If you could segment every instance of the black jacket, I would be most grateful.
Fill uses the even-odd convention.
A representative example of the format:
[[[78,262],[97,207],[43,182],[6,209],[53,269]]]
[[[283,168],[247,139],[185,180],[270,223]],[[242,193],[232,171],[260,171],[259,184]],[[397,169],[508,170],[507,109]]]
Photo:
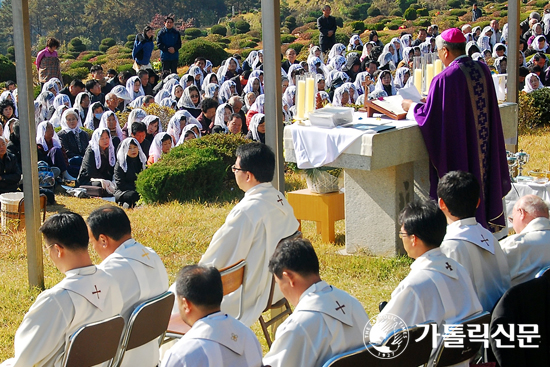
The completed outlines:
[[[101,165],[99,169],[96,166],[95,158],[95,154],[91,148],[87,148],[85,153],[83,159],[79,174],[77,179],[78,185],[91,185],[91,178],[102,179],[113,181],[114,167],[109,164],[108,151],[107,154],[101,154]]]
[[[117,201],[122,194],[127,191],[135,191],[136,189],[135,183],[137,179],[137,175],[142,171],[143,167],[139,157],[133,158],[127,157],[127,170],[125,173],[117,161],[114,170],[114,181],[116,185],[116,190],[114,196]]]
[[[336,20],[333,16],[325,17],[323,15],[317,19],[317,27],[320,31],[319,40],[320,44],[324,45],[328,45],[332,46],[336,41],[335,35],[337,27]],[[328,34],[329,31],[333,31],[333,35],[329,37]]]
[[[89,143],[89,136],[85,131],[81,130],[78,135],[81,143],[81,149],[78,149],[78,147],[75,134],[64,130],[61,130],[58,134],[62,146],[65,150],[67,157],[71,158],[75,156],[84,156]]]
[[[17,163],[16,158],[13,154],[7,152],[1,160],[0,158],[0,194],[16,191],[19,183],[21,179],[21,171]]]

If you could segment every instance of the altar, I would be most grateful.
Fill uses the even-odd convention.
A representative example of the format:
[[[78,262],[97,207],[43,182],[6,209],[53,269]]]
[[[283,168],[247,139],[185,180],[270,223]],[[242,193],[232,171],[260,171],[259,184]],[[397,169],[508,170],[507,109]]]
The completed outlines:
[[[327,157],[317,156],[312,158],[316,164],[344,168],[345,212],[345,226],[346,230],[345,253],[354,253],[361,250],[369,254],[380,256],[392,256],[405,253],[398,235],[399,230],[398,217],[401,210],[415,198],[427,198],[429,193],[429,163],[428,156],[419,127],[414,120],[393,120],[385,118],[369,118],[366,113],[355,113],[353,122],[357,124],[374,124],[393,128],[381,132],[371,129],[364,131],[342,151],[334,152],[335,148],[329,145],[328,141],[343,140],[338,138],[339,134],[350,135],[349,128],[341,127],[330,129],[292,125],[285,127],[283,139],[286,162],[303,161],[303,155],[309,153],[302,148],[296,153],[293,135],[306,132],[313,135],[316,142],[327,146]],[[505,103],[500,106],[504,135],[508,143],[517,139],[517,104]]]

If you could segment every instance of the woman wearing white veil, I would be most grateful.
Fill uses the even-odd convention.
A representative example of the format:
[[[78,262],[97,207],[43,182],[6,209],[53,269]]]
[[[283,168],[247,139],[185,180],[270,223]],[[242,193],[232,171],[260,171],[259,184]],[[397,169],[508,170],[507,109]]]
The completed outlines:
[[[247,93],[252,92],[256,94],[257,95],[264,94],[264,92],[262,84],[259,78],[260,77],[249,77],[249,78],[246,85],[243,90],[243,93]]]
[[[397,91],[394,85],[393,80],[393,76],[392,76],[390,71],[386,70],[384,70],[379,74],[378,79],[376,83],[374,92],[379,91],[384,91],[388,96],[392,96],[396,95]]]
[[[161,132],[155,136],[151,145],[149,152],[149,158],[147,161],[148,165],[154,164],[160,160],[163,154],[167,154],[174,146],[174,143],[171,135],[166,132]]]
[[[144,170],[147,159],[138,142],[135,138],[126,138],[121,144],[116,156],[116,164],[114,168],[114,181],[116,188],[114,192],[115,202],[125,208],[133,208],[139,200],[141,196],[137,193],[135,183],[140,172]]]
[[[114,112],[110,111],[106,111],[102,116],[99,124],[98,129],[109,129],[114,148],[117,149],[120,142],[124,140],[122,129],[119,122],[118,118]]]
[[[35,107],[35,113],[36,123],[38,123],[49,120],[53,112],[55,112],[55,109],[53,109],[53,102],[55,98],[54,94],[48,91],[40,93],[35,101],[39,103]]]
[[[82,161],[82,165],[76,182],[80,186],[84,185],[91,186],[105,187],[104,181],[112,182],[113,179],[114,167],[116,163],[116,158],[114,146],[113,146],[109,129],[96,129],[93,134],[85,153]]]
[[[180,138],[181,132],[184,126],[188,124],[196,124],[200,127],[199,132],[202,128],[202,126],[187,110],[180,110],[175,113],[170,120],[168,124],[167,131],[173,138],[173,142],[178,142]]]
[[[363,46],[363,43],[359,36],[355,34],[350,37],[350,39],[347,48],[348,51],[354,51],[359,49],[360,47],[362,51]]]
[[[69,108],[72,108],[72,105],[70,100],[68,96],[64,94],[59,94],[54,98],[53,107],[56,109],[60,106],[64,104],[65,105]]]
[[[81,92],[77,96],[76,95],[74,108],[78,110],[80,115],[81,121],[85,119],[90,105],[90,98],[87,92]]]
[[[222,103],[219,97],[219,90],[220,88],[218,84],[214,83],[210,83],[203,88],[204,94],[204,98],[212,98],[218,101],[218,103]]]
[[[346,46],[341,43],[337,43],[333,45],[329,53],[327,61],[327,65],[333,59],[337,56],[344,56],[346,50]]]
[[[126,123],[124,127],[122,128],[123,134],[124,139],[125,139],[130,136],[131,136],[132,126],[133,123],[139,121],[141,122],[147,115],[147,114],[143,109],[137,108],[132,110],[128,116],[128,118]]]
[[[65,152],[68,159],[69,166],[67,169],[70,175],[76,177],[80,169],[82,163],[82,159],[89,144],[89,139],[88,135],[85,131],[81,130],[82,124],[77,111],[74,109],[66,109],[63,113],[60,119],[62,129],[58,135]]]
[[[49,121],[51,122],[55,129],[56,128],[60,126],[61,126],[61,118],[62,114],[70,108],[63,104],[64,105],[58,106],[55,110],[55,111]]]
[[[226,102],[235,94],[236,86],[235,82],[231,80],[225,80],[219,90],[219,100],[221,100],[223,104],[224,103]]]
[[[138,76],[134,76],[130,78],[129,78],[127,82],[126,83],[126,89],[129,94],[130,98],[130,102],[136,99],[137,97],[146,95],[145,94],[143,88],[141,85],[141,82]],[[139,89],[135,86],[139,84]],[[138,89],[138,91],[135,90]]]
[[[83,124],[85,128],[91,130],[95,130],[99,125],[102,116],[104,112],[104,108],[101,102],[95,102],[88,108],[88,112],[85,119]]]
[[[219,86],[217,75],[214,73],[209,73],[204,79],[202,84],[202,88],[203,92],[205,90],[207,85],[211,83],[213,83]]]
[[[185,109],[189,111],[193,116],[197,116],[200,114],[201,96],[199,89],[196,86],[192,85],[184,89],[183,93],[177,104],[179,109]]]
[[[350,104],[350,93],[349,88],[343,85],[335,89],[332,105],[336,107],[342,107],[348,104]]]
[[[229,103],[224,103],[217,106],[214,122],[214,126],[212,130],[213,133],[228,133],[229,131],[227,125],[229,121],[230,117],[233,112],[233,109]]]
[[[536,90],[542,89],[544,87],[543,86],[538,75],[534,73],[529,73],[525,78],[525,85],[523,91],[523,92],[530,93]]]
[[[374,90],[374,83],[370,82],[372,83],[368,86],[366,93],[363,84],[368,77],[370,80],[370,75],[369,73],[365,71],[366,72],[361,72],[357,74],[356,79],[354,83],[355,86],[358,94],[360,96],[363,94],[367,93],[367,94]]]
[[[405,87],[409,78],[410,78],[410,69],[406,67],[401,67],[396,70],[395,78],[393,82],[393,84],[396,89],[397,90]]]
[[[193,84],[200,90],[198,91],[202,90],[202,86],[204,78],[204,75],[200,67],[196,65],[192,65],[189,69],[187,73],[193,77]],[[180,84],[182,88],[186,88],[187,86],[183,84],[182,83],[183,79],[180,79]]]

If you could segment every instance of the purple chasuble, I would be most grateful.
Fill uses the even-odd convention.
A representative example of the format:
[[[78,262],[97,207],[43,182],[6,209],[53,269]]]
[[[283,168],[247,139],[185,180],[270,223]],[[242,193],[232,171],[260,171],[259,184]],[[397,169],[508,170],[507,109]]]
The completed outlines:
[[[505,218],[503,212],[503,198],[511,188],[499,108],[491,75],[487,66],[468,57],[462,57],[454,61],[432,80],[426,104],[416,104],[414,111],[414,115],[423,136],[430,160],[430,196],[436,200],[438,180],[448,172],[458,170],[469,172],[475,175],[481,187],[481,201],[476,214],[477,222],[494,233],[505,226]]]

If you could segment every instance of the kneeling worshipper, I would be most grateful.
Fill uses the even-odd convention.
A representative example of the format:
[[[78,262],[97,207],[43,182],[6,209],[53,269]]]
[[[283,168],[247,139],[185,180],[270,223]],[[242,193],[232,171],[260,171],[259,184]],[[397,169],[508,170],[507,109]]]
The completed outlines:
[[[411,202],[401,212],[399,220],[401,227],[399,235],[402,239],[404,248],[408,256],[416,260],[410,265],[411,271],[392,293],[391,298],[378,316],[378,322],[374,324],[368,335],[372,343],[380,343],[389,335],[389,331],[395,331],[396,327],[394,320],[383,315],[394,315],[399,317],[408,327],[428,321],[435,321],[438,326],[438,333],[443,334],[444,328],[443,324],[456,324],[469,317],[482,312],[482,308],[474,289],[468,273],[460,264],[444,255],[439,247],[445,235],[447,225],[445,216],[433,201]],[[465,367],[469,365],[468,360],[457,366]]]
[[[88,147],[89,141],[89,134],[79,128],[82,127],[78,112],[74,109],[67,109],[62,115],[60,119],[62,129],[59,133],[58,136],[65,153],[68,159],[68,165],[67,170],[70,175],[74,177],[78,176],[82,163],[83,157]]]
[[[0,367],[62,366],[67,342],[72,334],[84,325],[101,321],[121,313],[123,305],[122,295],[116,281],[102,270],[93,265],[88,250],[89,237],[86,224],[80,215],[72,212],[64,212],[49,217],[40,228],[44,241],[44,249],[57,269],[65,274],[65,278],[51,288],[40,293],[24,317],[15,335],[14,341],[15,357],[2,363]],[[98,366],[109,367],[109,361]]]
[[[287,300],[295,307],[292,314],[278,327],[270,350],[263,359],[263,363],[272,367],[294,366],[307,367],[320,367],[333,356],[363,346],[363,331],[369,323],[369,319],[361,303],[355,298],[346,292],[330,285],[321,279],[319,272],[319,261],[311,242],[306,239],[298,238],[286,240],[279,244],[269,262],[269,271],[273,273],[277,285]]]
[[[436,38],[437,52],[446,68],[433,78],[425,104],[420,103],[416,104],[406,99],[401,103],[404,111],[412,111],[407,115],[416,120],[422,134],[430,159],[430,197],[435,200],[437,196],[437,184],[440,178],[448,172],[458,170],[473,173],[481,187],[481,201],[476,214],[476,221],[495,234],[506,226],[502,199],[511,189],[504,138],[497,98],[492,77],[487,65],[474,61],[465,54],[466,39],[460,30],[453,28],[443,32]]]
[[[214,121],[214,125],[212,129],[212,133],[228,133],[229,131],[227,125],[230,120],[231,114],[233,113],[233,109],[229,103],[223,103],[217,107]]]
[[[246,137],[251,140],[265,144],[265,115],[262,113],[256,113],[252,118],[249,130]]]
[[[147,162],[147,166],[153,164],[159,161],[164,154],[168,154],[169,152],[174,146],[172,137],[166,132],[161,132],[155,136],[151,145],[149,152],[149,158]]]
[[[36,141],[38,153],[38,161],[44,161],[53,169],[59,169],[57,176],[61,176],[65,181],[76,181],[76,178],[70,175],[68,171],[68,161],[61,145],[60,139],[54,129],[52,124],[47,121],[43,121],[37,127],[37,132]]]
[[[174,143],[178,143],[183,128],[188,124],[194,123],[200,126],[200,129],[202,129],[202,125],[186,110],[180,110],[175,113],[169,121],[167,129],[167,133],[172,137]]]
[[[92,186],[101,187],[111,194],[115,191],[112,183],[114,171],[114,167],[116,163],[116,156],[109,129],[104,129],[98,129],[94,131],[92,138],[83,158],[82,165],[77,181],[78,186]]]
[[[112,138],[111,139],[116,153],[120,144],[123,139],[123,133],[121,128],[119,122],[118,118],[114,112],[110,111],[106,111],[101,117],[100,123],[97,129],[108,129],[110,133]]]
[[[127,138],[121,143],[120,148],[117,153],[117,162],[114,169],[114,180],[116,188],[114,194],[116,203],[126,208],[133,208],[140,198],[139,192],[137,193],[135,183],[137,179],[137,175],[144,169],[147,159],[145,155],[142,151],[139,142],[134,138]]]
[[[223,287],[220,273],[216,268],[197,265],[189,265],[182,268],[177,275],[175,289],[176,299],[181,319],[192,328],[170,349],[166,353],[162,360],[161,367],[193,367],[197,366],[208,367],[262,367],[262,351],[258,339],[252,330],[231,316],[221,312],[220,308],[223,297]]]

